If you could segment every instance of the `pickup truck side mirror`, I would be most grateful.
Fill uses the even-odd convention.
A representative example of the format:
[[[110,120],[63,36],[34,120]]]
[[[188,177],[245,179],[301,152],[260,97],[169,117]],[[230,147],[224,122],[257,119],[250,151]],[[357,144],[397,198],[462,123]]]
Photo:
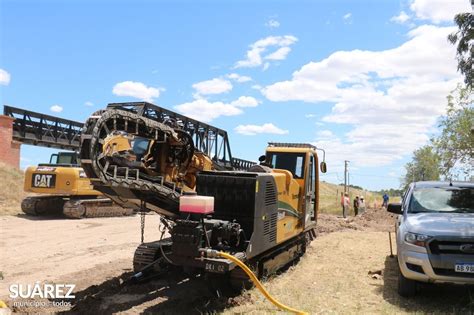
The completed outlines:
[[[401,207],[401,203],[389,203],[387,209],[387,211],[395,214],[402,214],[403,212]]]

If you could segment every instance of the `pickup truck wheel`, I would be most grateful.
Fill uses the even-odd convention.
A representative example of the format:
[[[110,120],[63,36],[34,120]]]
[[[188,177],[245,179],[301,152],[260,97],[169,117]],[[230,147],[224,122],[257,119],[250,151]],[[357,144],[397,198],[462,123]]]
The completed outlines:
[[[412,297],[416,295],[417,283],[415,280],[407,279],[409,278],[404,277],[401,271],[399,269],[398,288],[398,294],[404,297]]]

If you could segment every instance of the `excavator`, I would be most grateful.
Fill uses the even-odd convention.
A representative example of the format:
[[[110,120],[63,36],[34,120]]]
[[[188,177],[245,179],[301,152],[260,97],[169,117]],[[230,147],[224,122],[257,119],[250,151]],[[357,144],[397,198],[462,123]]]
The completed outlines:
[[[59,152],[51,155],[49,163],[43,163],[36,166],[29,166],[25,172],[24,187],[25,192],[35,193],[37,195],[26,197],[21,204],[21,208],[24,213],[37,216],[48,215],[63,215],[68,218],[80,219],[86,217],[103,217],[132,215],[136,212],[130,208],[123,208],[102,195],[99,191],[94,190],[89,180],[80,166],[78,161],[76,152]]]
[[[211,279],[218,278],[237,290],[248,287],[251,278],[246,266],[256,278],[266,277],[297,261],[305,252],[308,245],[316,236],[316,226],[319,203],[319,172],[326,172],[326,163],[319,161],[316,147],[310,144],[298,143],[269,143],[265,153],[259,158],[260,164],[233,158],[230,153],[230,146],[224,140],[224,154],[213,145],[219,134],[216,128],[163,109],[150,103],[117,103],[93,114],[86,122],[81,134],[80,157],[81,165],[93,184],[94,188],[121,205],[139,207],[144,211],[154,211],[160,215],[162,236],[159,240],[140,244],[135,252],[133,263],[135,274],[134,279],[138,281],[177,268],[184,271],[202,274]]]
[[[22,211],[29,215],[62,215],[68,218],[103,217],[131,215],[136,211],[131,208],[124,208],[114,203],[98,191],[93,189],[90,181],[79,164],[78,157],[79,141],[83,123],[11,106],[4,105],[3,114],[13,119],[12,132],[12,140],[22,144],[54,148],[68,151],[60,151],[51,155],[49,163],[42,163],[37,166],[30,166],[25,170],[24,187],[25,191],[33,194],[23,200],[21,206]]]

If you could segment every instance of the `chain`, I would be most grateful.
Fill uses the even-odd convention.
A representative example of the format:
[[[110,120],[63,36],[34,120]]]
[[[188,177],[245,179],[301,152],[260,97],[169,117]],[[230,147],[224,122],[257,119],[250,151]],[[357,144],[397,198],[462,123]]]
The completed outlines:
[[[144,239],[145,225],[145,214],[146,216],[145,209],[145,202],[142,201],[141,204],[140,219],[141,237],[141,243],[144,243]]]

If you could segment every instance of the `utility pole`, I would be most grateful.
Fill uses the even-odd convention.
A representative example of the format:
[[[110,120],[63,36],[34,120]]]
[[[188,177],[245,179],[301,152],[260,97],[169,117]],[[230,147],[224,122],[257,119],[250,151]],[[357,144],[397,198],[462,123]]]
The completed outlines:
[[[345,163],[344,178],[344,193],[348,192],[347,188],[348,178],[348,165],[349,161],[347,160],[345,160],[344,163]]]
[[[348,179],[347,184],[348,188],[347,186],[347,192],[349,195],[350,197],[350,174],[348,170],[347,175],[347,179]]]

